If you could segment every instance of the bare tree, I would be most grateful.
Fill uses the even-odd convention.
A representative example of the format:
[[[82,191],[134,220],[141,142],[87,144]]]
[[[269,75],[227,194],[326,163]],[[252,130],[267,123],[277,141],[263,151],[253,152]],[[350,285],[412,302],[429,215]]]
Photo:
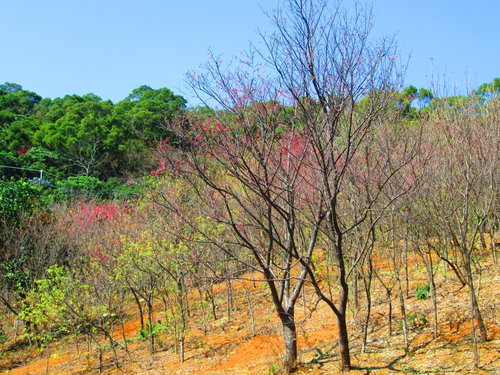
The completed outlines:
[[[431,119],[433,128],[429,135],[436,150],[432,165],[427,172],[431,177],[428,183],[423,187],[420,200],[423,208],[420,214],[433,237],[441,239],[440,243],[430,243],[429,247],[450,266],[462,285],[468,287],[470,298],[470,314],[474,345],[474,357],[477,368],[479,360],[477,345],[478,339],[484,342],[487,338],[486,328],[482,315],[478,299],[480,282],[474,278],[481,273],[481,263],[476,255],[480,244],[481,234],[485,229],[485,224],[495,220],[494,212],[498,202],[498,146],[499,131],[494,112],[490,113],[485,107],[481,107],[477,97],[470,96],[457,101],[450,106],[445,99],[435,112],[435,117]],[[490,109],[495,109],[493,101]],[[479,329],[479,338],[475,331]]]
[[[393,99],[393,93],[399,82],[399,74],[395,61],[395,46],[392,38],[374,42],[369,38],[373,20],[370,11],[362,8],[356,4],[352,18],[343,12],[337,3],[332,9],[327,1],[290,0],[288,11],[280,9],[272,16],[277,33],[266,39],[267,52],[266,59],[278,74],[281,85],[296,105],[302,122],[309,132],[320,176],[322,197],[326,210],[326,225],[324,231],[337,264],[340,293],[338,306],[334,304],[323,294],[318,294],[331,307],[338,320],[341,369],[351,368],[346,318],[349,289],[347,281],[348,272],[344,258],[346,250],[344,246],[346,235],[367,218],[372,201],[367,206],[364,214],[356,220],[349,222],[342,220],[341,210],[346,171],[358,149],[362,146],[367,134],[375,127]]]

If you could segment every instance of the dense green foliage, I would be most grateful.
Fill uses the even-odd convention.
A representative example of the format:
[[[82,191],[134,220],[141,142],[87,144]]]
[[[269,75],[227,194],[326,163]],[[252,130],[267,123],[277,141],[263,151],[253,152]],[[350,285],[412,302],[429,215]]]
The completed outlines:
[[[102,99],[94,94],[78,95],[68,95],[62,98],[50,99],[23,89],[20,85],[13,83],[4,83],[0,88],[0,170],[0,177],[31,178],[39,175],[41,170],[52,184],[70,177],[83,176],[92,177],[100,181],[105,181],[111,178],[122,180],[126,177],[142,176],[156,164],[154,153],[158,140],[171,136],[167,125],[174,120],[185,106],[186,101],[166,88],[156,90],[144,85],[134,90],[128,97],[116,104]]]
[[[22,213],[29,214],[38,206],[37,201],[37,195],[40,191],[39,187],[24,181],[0,181],[0,218],[5,220],[16,221]]]

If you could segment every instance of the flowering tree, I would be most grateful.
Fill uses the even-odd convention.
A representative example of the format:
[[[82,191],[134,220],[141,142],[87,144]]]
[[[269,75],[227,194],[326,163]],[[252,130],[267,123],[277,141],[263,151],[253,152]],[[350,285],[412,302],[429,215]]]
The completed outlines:
[[[272,300],[282,324],[285,343],[285,367],[290,370],[295,369],[297,358],[297,338],[294,308],[312,265],[312,256],[324,214],[321,209],[322,198],[315,193],[315,188],[309,179],[314,180],[315,167],[311,159],[311,149],[304,129],[291,127],[282,116],[287,109],[275,102],[269,102],[246,106],[234,107],[232,113],[213,112],[214,118],[201,119],[189,118],[192,123],[191,129],[176,128],[178,134],[183,134],[188,152],[179,152],[172,148],[165,149],[162,169],[187,182],[202,216],[233,235],[221,237],[220,232],[212,233],[206,230],[205,222],[190,220],[186,214],[181,215],[197,235],[195,241],[210,243],[229,257],[262,274],[270,289]],[[179,212],[178,205],[169,198],[161,202],[175,212]]]

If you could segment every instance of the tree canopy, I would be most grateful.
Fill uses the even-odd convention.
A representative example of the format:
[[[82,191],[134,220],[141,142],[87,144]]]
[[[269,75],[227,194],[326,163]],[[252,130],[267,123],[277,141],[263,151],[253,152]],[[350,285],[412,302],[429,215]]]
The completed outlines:
[[[168,125],[186,105],[185,99],[166,88],[154,89],[145,85],[135,89],[124,99],[116,104],[91,93],[84,95],[67,95],[61,98],[44,98],[33,92],[24,90],[20,84],[6,82],[0,86],[0,164],[15,167],[31,168],[35,166],[51,173],[58,178],[83,175],[104,179],[115,177],[135,176],[146,173],[152,166],[154,162],[152,155],[158,140],[169,136]],[[13,170],[3,171],[2,175],[7,176],[20,174]]]

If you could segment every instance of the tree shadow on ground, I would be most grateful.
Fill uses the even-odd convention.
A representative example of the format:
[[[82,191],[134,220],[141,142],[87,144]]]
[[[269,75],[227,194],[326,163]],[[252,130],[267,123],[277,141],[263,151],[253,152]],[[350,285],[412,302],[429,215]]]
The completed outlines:
[[[405,355],[400,355],[384,366],[352,366],[352,370],[356,370],[365,371],[366,374],[370,374],[372,371],[386,369],[391,370],[395,372],[412,373],[418,373],[418,371],[411,368],[406,368],[405,370],[401,370],[394,367],[401,359],[405,358]],[[324,352],[319,348],[313,348],[317,352],[317,356],[310,361],[309,360],[309,364],[315,364],[322,368],[325,364],[333,362],[337,360],[336,355],[332,353],[336,346],[336,345]]]
[[[406,356],[402,355],[401,355],[394,359],[386,365],[384,366],[366,366],[368,367],[360,366],[353,366],[352,369],[353,370],[365,371],[365,374],[370,374],[372,371],[385,369],[390,370],[395,372],[412,373],[418,373],[418,371],[410,368],[403,370],[398,369],[393,366],[398,363],[398,362]]]

